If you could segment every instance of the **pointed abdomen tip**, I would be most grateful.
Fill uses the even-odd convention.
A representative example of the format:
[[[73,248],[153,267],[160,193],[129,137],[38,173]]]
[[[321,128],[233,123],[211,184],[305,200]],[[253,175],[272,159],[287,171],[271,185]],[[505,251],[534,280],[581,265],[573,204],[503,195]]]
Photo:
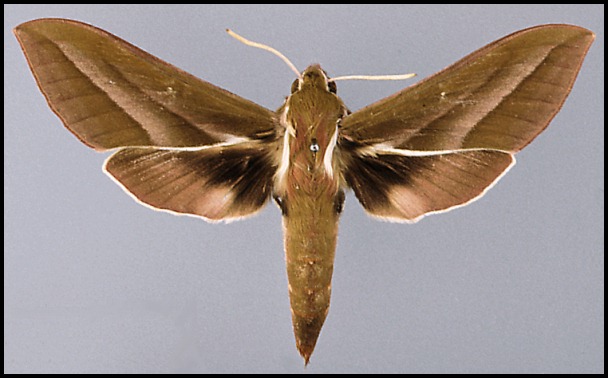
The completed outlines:
[[[312,347],[303,346],[303,347],[298,346],[298,350],[300,354],[304,360],[305,368],[309,363],[310,357],[314,349],[314,346]]]

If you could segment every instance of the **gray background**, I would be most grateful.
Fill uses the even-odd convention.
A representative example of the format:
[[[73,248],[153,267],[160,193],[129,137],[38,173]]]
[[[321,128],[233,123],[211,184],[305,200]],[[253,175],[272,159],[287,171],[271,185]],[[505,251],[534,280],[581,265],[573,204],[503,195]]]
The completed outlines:
[[[604,338],[604,5],[488,6],[27,6],[4,5],[4,372],[523,372],[603,372]],[[300,68],[317,61],[332,75],[417,72],[419,77],[409,82],[339,82],[339,94],[353,111],[443,68],[470,52],[513,31],[543,23],[573,23],[598,33],[569,99],[548,130],[518,156],[518,164],[484,198],[465,208],[426,218],[414,225],[384,223],[367,217],[351,192],[347,196],[338,245],[330,313],[308,368],[304,369],[293,340],[283,254],[280,213],[274,204],[250,220],[215,226],[190,217],[176,217],[139,206],[100,171],[105,156],[84,147],[62,126],[37,89],[11,30],[18,23],[41,17],[73,18],[99,26],[202,78],[271,109],[280,106],[295,76],[277,57],[238,43],[223,32],[228,26],[250,39],[267,43],[283,52]]]

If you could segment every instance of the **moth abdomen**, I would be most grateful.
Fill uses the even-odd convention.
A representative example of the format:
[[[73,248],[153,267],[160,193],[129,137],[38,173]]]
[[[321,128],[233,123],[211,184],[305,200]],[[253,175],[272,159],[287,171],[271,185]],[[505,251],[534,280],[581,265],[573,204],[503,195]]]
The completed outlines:
[[[311,200],[311,195],[291,184],[289,190],[284,197],[280,197],[280,206],[285,209],[283,219],[285,242],[285,252],[292,320],[297,348],[307,363],[313,350],[329,309],[333,269],[338,228],[339,209],[343,202],[343,192],[336,187],[333,191],[319,190],[315,195],[315,200]]]

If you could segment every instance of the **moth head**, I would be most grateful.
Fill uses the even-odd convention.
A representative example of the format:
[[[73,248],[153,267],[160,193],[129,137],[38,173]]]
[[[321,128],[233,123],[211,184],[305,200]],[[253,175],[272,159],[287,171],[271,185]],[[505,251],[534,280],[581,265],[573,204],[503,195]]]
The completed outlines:
[[[321,89],[334,94],[337,94],[337,88],[334,82],[329,80],[327,73],[317,64],[307,67],[293,83],[291,89],[292,94],[305,88],[314,88]]]

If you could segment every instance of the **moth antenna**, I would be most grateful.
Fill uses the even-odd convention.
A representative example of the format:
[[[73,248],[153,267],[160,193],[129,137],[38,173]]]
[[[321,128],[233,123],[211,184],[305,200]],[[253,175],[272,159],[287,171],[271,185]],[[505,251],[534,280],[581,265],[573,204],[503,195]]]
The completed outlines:
[[[293,72],[295,72],[298,78],[301,79],[301,75],[300,72],[291,61],[280,52],[273,48],[269,46],[259,43],[251,41],[243,37],[229,29],[226,29],[226,32],[231,36],[241,42],[249,46],[259,48],[268,51],[272,53],[281,59],[291,68]]]
[[[351,75],[341,76],[329,79],[328,81],[351,80],[403,80],[411,78],[417,75],[414,73],[408,73],[410,74],[386,75]]]

